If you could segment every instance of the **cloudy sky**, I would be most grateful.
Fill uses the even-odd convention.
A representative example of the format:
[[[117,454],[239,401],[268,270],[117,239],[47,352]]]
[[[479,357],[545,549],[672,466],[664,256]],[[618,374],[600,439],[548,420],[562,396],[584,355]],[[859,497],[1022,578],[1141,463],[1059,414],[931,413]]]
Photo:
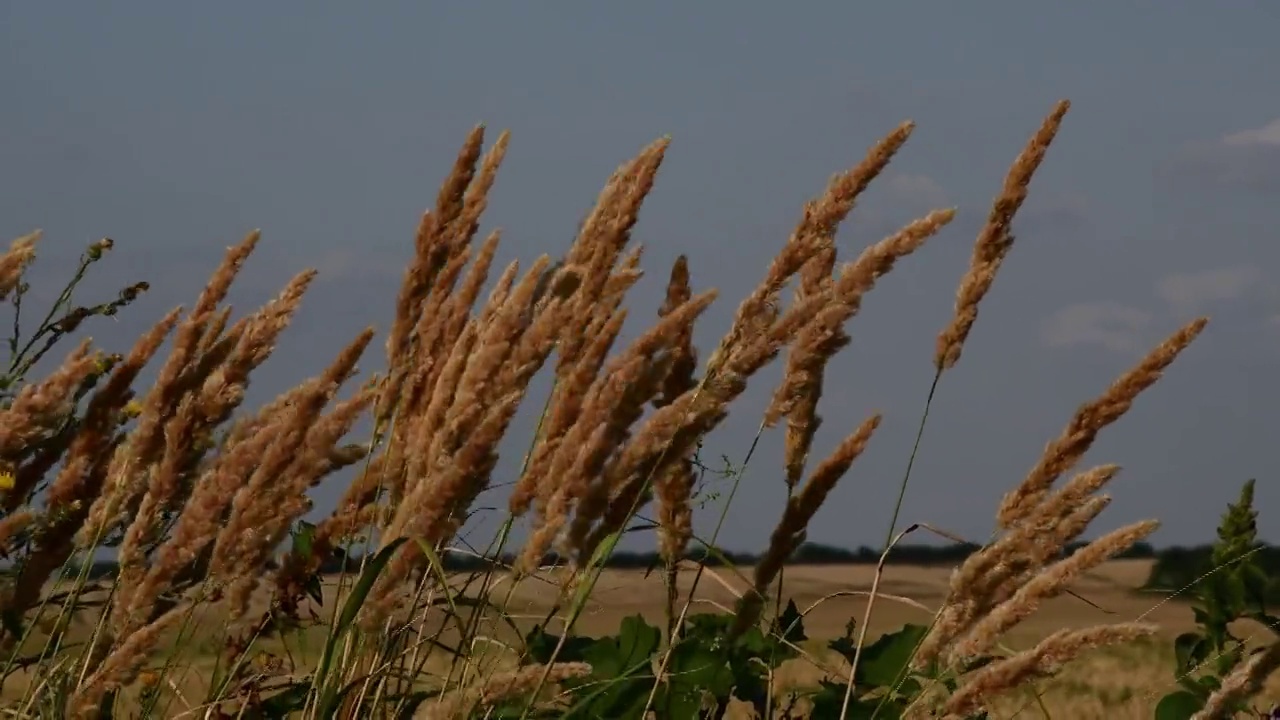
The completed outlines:
[[[1097,445],[1086,462],[1122,464],[1100,530],[1148,516],[1164,521],[1157,543],[1205,542],[1242,480],[1257,476],[1264,536],[1280,541],[1280,383],[1280,285],[1273,272],[1280,261],[1280,47],[1273,42],[1280,6],[1272,3],[824,3],[381,3],[372,11],[337,2],[178,4],[140,1],[109,4],[0,3],[0,234],[10,239],[38,227],[47,232],[34,278],[48,296],[87,242],[110,235],[118,248],[96,271],[89,290],[107,296],[125,282],[148,279],[154,290],[119,320],[89,327],[98,341],[119,351],[169,307],[191,301],[228,244],[257,227],[265,237],[231,299],[244,312],[270,297],[295,271],[314,265],[323,276],[249,397],[259,403],[318,369],[364,325],[386,328],[419,213],[430,204],[465,132],[478,121],[513,134],[484,228],[504,228],[503,261],[561,252],[608,173],[649,141],[668,133],[674,141],[636,232],[650,273],[633,292],[632,334],[656,308],[671,260],[687,253],[696,286],[723,292],[698,329],[702,347],[712,345],[793,225],[803,202],[904,118],[918,123],[916,133],[837,238],[844,259],[929,208],[957,206],[957,221],[884,281],[849,328],[855,341],[831,366],[816,452],[824,453],[873,410],[886,415],[875,441],[815,519],[811,539],[842,545],[881,543],[929,383],[934,336],[946,320],[976,232],[1011,160],[1058,98],[1074,103],[1015,227],[1019,241],[986,303],[961,363],[940,388],[903,514],[983,541],[1000,495],[1017,482],[1082,401],[1090,400],[1161,338],[1199,313],[1213,316],[1206,333]],[[732,548],[758,548],[780,513],[780,438],[767,432],[751,462],[721,540]],[[708,450],[741,461],[778,373],[760,376]],[[513,430],[508,458],[518,455],[533,426],[529,410]],[[324,508],[340,488],[326,485],[317,501]]]

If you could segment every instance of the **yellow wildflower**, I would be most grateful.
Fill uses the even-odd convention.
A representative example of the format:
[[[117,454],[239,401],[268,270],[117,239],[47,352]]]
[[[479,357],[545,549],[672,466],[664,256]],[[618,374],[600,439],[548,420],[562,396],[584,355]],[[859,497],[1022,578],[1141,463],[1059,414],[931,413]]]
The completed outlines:
[[[5,491],[13,489],[15,486],[15,477],[12,472],[5,470],[0,472],[0,489]]]
[[[134,399],[127,402],[122,411],[124,416],[127,418],[136,418],[142,413],[142,405],[140,401]]]

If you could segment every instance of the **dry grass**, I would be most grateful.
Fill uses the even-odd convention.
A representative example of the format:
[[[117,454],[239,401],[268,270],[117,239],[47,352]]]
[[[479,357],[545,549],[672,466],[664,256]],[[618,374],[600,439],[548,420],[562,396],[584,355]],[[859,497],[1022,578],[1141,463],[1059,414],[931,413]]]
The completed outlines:
[[[736,640],[775,616],[787,597],[811,606],[810,636],[839,634],[850,615],[861,618],[853,661],[833,664],[821,648],[800,648],[800,658],[767,677],[774,688],[855,677],[864,648],[881,632],[909,620],[929,626],[913,662],[958,682],[951,694],[935,684],[921,690],[907,717],[967,717],[982,710],[1006,714],[1038,680],[1046,702],[1072,698],[1071,717],[1143,707],[1154,699],[1146,676],[1130,685],[1113,675],[1089,695],[1072,683],[1129,652],[1159,660],[1154,638],[1187,622],[1180,609],[1132,597],[1133,570],[1106,561],[1154,531],[1155,520],[1113,530],[1064,560],[1060,551],[1080,536],[1109,501],[1101,492],[1118,468],[1101,465],[1055,486],[1205,328],[1204,318],[1180,328],[1075,415],[998,509],[1000,532],[950,575],[910,568],[822,570],[784,567],[827,497],[875,437],[876,412],[821,458],[810,458],[828,361],[851,341],[846,329],[874,288],[948,226],[956,210],[936,209],[840,263],[833,238],[863,192],[908,140],[914,126],[904,122],[806,204],[799,221],[702,365],[692,344],[692,327],[717,297],[681,259],[674,264],[662,312],[623,347],[627,292],[640,276],[641,253],[629,237],[669,147],[661,138],[616,170],[564,257],[509,265],[490,278],[501,234],[476,235],[509,140],[504,133],[486,151],[482,127],[468,135],[432,209],[422,216],[385,344],[386,373],[353,386],[374,331],[361,332],[320,372],[256,411],[242,407],[245,389],[302,302],[316,273],[302,270],[265,306],[233,322],[222,301],[260,239],[255,232],[230,249],[189,311],[168,313],[123,356],[105,356],[83,342],[42,380],[27,377],[35,359],[15,354],[0,418],[0,476],[7,486],[0,549],[15,560],[2,594],[5,696],[15,716],[92,718],[111,707],[145,716],[220,716],[265,712],[264,699],[287,687],[297,693],[289,714],[304,717],[389,717],[414,710],[406,694],[427,688],[441,693],[418,708],[419,717],[464,715],[516,696],[526,715],[563,710],[562,686],[595,669],[564,658],[566,638],[537,663],[521,649],[523,631],[542,620],[567,635],[609,631],[632,610],[666,628],[641,716],[656,709],[694,612],[715,608],[736,616],[720,640]],[[730,571],[675,563],[694,537],[688,514],[701,440],[720,425],[762,368],[785,355],[786,369],[759,430],[786,422],[786,500],[758,566]],[[960,281],[953,318],[938,334],[932,392],[957,361],[1014,238],[1011,224],[1070,106],[1057,104],[1012,163]],[[534,378],[545,370],[556,382],[509,499],[509,515],[486,554],[518,553],[516,566],[447,578],[436,558],[455,543],[476,498],[491,485],[499,447]],[[620,537],[651,502],[660,521],[657,545],[667,565],[649,580],[603,568]],[[353,476],[338,506],[275,564],[271,560],[311,508],[310,490],[344,468]],[[57,308],[35,337],[59,340],[90,316],[114,314],[146,288],[137,284],[103,306]],[[322,558],[339,549],[365,553],[361,574],[320,584],[326,599],[319,611],[308,601]],[[100,586],[69,569],[105,544],[118,549],[119,578]],[[37,236],[28,236],[0,259],[0,296],[18,291]],[[359,443],[344,439],[361,418],[372,417],[375,434]],[[105,239],[88,249],[80,274],[113,246]],[[159,367],[153,387],[134,390],[142,368]],[[509,547],[517,524],[529,525],[523,547]],[[1089,593],[1109,614],[1085,605],[1069,592]],[[1240,677],[1230,692],[1254,690],[1256,677]],[[916,527],[897,533],[897,507],[890,522],[891,545]],[[976,669],[969,661],[988,654],[995,661]],[[565,562],[544,568],[549,550]],[[1270,652],[1252,668],[1269,671]]]

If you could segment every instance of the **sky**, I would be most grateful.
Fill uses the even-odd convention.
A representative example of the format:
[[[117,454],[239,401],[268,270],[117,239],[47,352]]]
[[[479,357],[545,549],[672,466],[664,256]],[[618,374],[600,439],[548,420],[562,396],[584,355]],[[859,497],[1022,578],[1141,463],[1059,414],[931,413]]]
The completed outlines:
[[[109,235],[117,247],[94,271],[81,298],[105,299],[126,283],[147,279],[152,291],[118,318],[85,325],[100,345],[121,352],[170,307],[192,302],[227,246],[258,227],[264,239],[232,292],[237,313],[256,308],[306,266],[322,275],[248,395],[253,407],[321,369],[363,326],[387,329],[416,226],[471,126],[511,131],[511,144],[480,231],[503,229],[500,263],[562,253],[609,173],[652,140],[670,134],[672,146],[634,234],[648,274],[631,292],[627,338],[650,323],[676,256],[688,255],[695,289],[719,288],[720,300],[698,321],[697,340],[705,358],[794,225],[804,202],[904,119],[918,124],[910,140],[836,237],[843,260],[931,208],[957,207],[957,220],[878,285],[848,328],[854,342],[830,364],[814,462],[874,411],[885,416],[874,440],[811,523],[809,540],[843,546],[882,544],[931,378],[934,338],[947,321],[978,230],[1013,158],[1057,100],[1071,99],[1071,109],[1014,226],[1017,242],[985,303],[960,363],[939,386],[899,524],[921,520],[978,542],[988,539],[999,498],[1018,483],[1075,412],[1173,330],[1202,313],[1212,317],[1207,331],[1097,444],[1080,467],[1117,462],[1112,505],[1094,524],[1093,535],[1145,517],[1162,520],[1157,545],[1205,543],[1243,481],[1256,476],[1262,537],[1280,542],[1280,475],[1275,448],[1280,428],[1280,245],[1280,46],[1273,41],[1280,10],[1276,3],[943,3],[589,2],[174,3],[138,0],[128,3],[0,3],[0,234],[6,241],[40,227],[45,233],[31,280],[47,303],[87,243]],[[781,433],[765,431],[741,481],[718,542],[734,549],[762,548],[783,504]],[[758,375],[706,449],[740,465],[780,371],[776,366]],[[527,406],[516,420],[494,483],[511,482],[538,410]],[[328,509],[341,490],[340,477],[316,491],[317,514]],[[719,505],[699,512],[698,530],[710,533]],[[381,369],[381,333],[362,369]],[[500,490],[479,504],[500,507]],[[500,514],[482,511],[480,529]]]

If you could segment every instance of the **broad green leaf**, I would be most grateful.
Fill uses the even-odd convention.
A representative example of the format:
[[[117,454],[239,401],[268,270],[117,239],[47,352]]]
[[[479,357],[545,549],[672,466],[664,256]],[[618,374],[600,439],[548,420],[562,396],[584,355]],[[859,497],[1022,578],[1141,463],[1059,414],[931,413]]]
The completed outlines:
[[[1188,672],[1204,659],[1208,649],[1202,637],[1196,633],[1190,632],[1179,635],[1175,640],[1174,645],[1176,669],[1179,674]]]
[[[1184,690],[1168,694],[1160,701],[1155,710],[1155,720],[1188,720],[1197,712],[1203,708],[1203,700],[1190,692]]]
[[[789,600],[785,610],[778,616],[774,630],[783,639],[793,644],[798,644],[808,639],[805,633],[802,616],[793,600]]]
[[[618,645],[625,665],[629,666],[652,657],[661,642],[662,632],[656,627],[647,624],[641,614],[634,614],[623,619],[618,638]]]
[[[311,683],[292,683],[263,699],[259,709],[266,717],[290,717],[302,711],[307,705],[307,695],[311,690]]]
[[[647,625],[639,615],[624,618],[619,636],[601,638],[584,650],[584,659],[593,666],[595,676],[599,678],[613,678],[621,676],[638,663],[649,660],[658,645],[661,635],[657,629]]]
[[[1204,700],[1205,700],[1217,689],[1220,684],[1216,678],[1208,675],[1204,675],[1196,678],[1184,677],[1179,678],[1178,683],[1184,690]]]
[[[847,684],[822,681],[820,690],[811,696],[813,706],[809,717],[813,720],[839,720],[842,716],[847,720],[867,720],[893,717],[882,709],[877,715],[878,700],[860,700],[856,693],[850,698],[847,713],[844,713],[844,704],[847,688]]]
[[[704,690],[719,698],[727,696],[732,689],[734,678],[724,653],[691,638],[687,638],[672,651],[672,658],[669,665],[670,682],[673,687]]]
[[[549,663],[557,645],[560,641],[560,636],[545,631],[539,624],[529,632],[525,639],[527,653],[524,664],[542,664]],[[560,662],[580,662],[585,661],[586,652],[598,641],[590,637],[570,636],[565,641],[556,660]]]
[[[827,647],[844,657],[846,661],[851,662],[855,656],[857,647],[855,640],[849,637],[840,637],[828,642]]]
[[[892,688],[898,681],[906,676],[907,669],[916,649],[928,630],[926,626],[907,624],[897,632],[885,635],[863,649],[855,680],[857,684],[872,687]]]
[[[686,638],[697,636],[708,640],[723,639],[735,621],[735,616],[723,613],[698,613],[687,617],[686,622],[688,628],[685,634]]]
[[[1254,620],[1270,628],[1280,628],[1280,617],[1275,616],[1263,611],[1251,612],[1244,615],[1244,617]]]
[[[763,657],[769,654],[790,655],[789,648],[784,647],[774,636],[767,637],[755,626],[749,628],[738,638],[735,650],[752,656]]]
[[[645,622],[642,616],[634,615],[623,619],[618,635],[592,640],[588,638],[567,638],[559,656],[560,661],[583,660],[592,665],[592,682],[585,683],[576,695],[579,699],[566,717],[607,717],[620,719],[640,718],[653,686],[652,659],[661,642],[661,631]],[[530,653],[540,662],[546,662],[560,638],[537,629],[529,638]]]
[[[655,707],[660,709],[658,717],[680,720],[702,718],[703,694],[695,688],[690,688],[683,686],[673,686],[665,684],[659,689],[655,702]]]
[[[1205,626],[1211,625],[1214,619],[1207,610],[1198,605],[1193,606],[1193,615],[1196,625]]]

